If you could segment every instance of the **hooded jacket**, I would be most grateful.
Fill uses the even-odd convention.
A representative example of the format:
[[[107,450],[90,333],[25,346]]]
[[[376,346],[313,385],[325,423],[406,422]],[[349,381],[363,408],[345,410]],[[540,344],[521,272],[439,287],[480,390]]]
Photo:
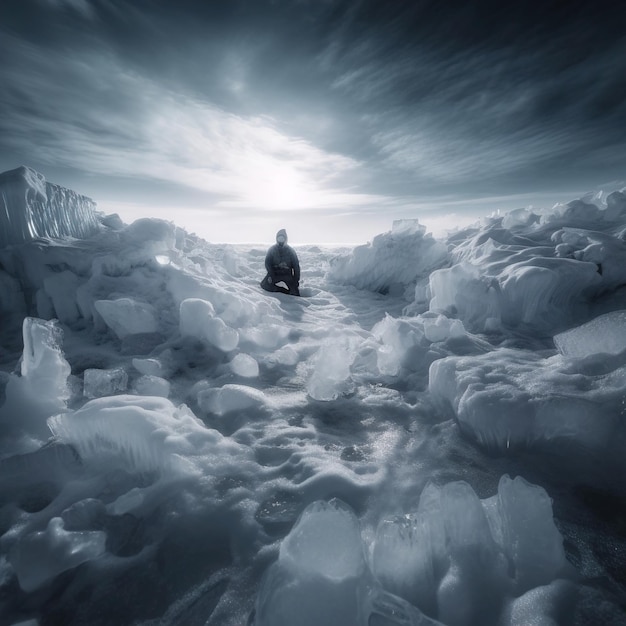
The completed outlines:
[[[300,269],[299,260],[295,251],[287,243],[287,234],[284,228],[276,233],[276,240],[280,236],[285,237],[285,243],[281,245],[278,242],[269,248],[265,260],[265,267],[270,276],[288,275],[292,275],[297,282],[300,278]]]

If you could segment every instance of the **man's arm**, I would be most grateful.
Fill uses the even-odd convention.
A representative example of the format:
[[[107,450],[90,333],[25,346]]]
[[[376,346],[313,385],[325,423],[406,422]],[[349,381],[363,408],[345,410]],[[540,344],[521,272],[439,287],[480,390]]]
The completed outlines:
[[[271,274],[272,268],[272,262],[271,264],[272,258],[272,249],[270,248],[266,254],[265,261],[265,267],[267,271],[267,272]]]
[[[266,255],[265,260],[265,266],[269,276],[270,276],[272,282],[275,282],[275,277],[273,263],[273,247],[270,247]]]
[[[300,278],[300,266],[298,257],[295,251],[291,247],[292,259],[293,275],[295,279],[295,280],[299,282]]]

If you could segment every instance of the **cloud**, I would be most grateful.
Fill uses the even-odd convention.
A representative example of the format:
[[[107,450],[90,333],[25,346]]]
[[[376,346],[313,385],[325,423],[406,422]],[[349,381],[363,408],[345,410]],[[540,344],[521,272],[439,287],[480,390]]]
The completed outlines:
[[[478,137],[466,134],[454,135],[454,131],[426,125],[422,127],[384,133],[375,136],[374,141],[380,148],[385,162],[391,167],[413,172],[417,178],[443,183],[463,183],[479,179],[493,179],[531,168],[537,168],[546,162],[565,157],[578,149],[581,141],[580,135],[571,133],[566,128],[554,127],[546,131],[531,134],[519,132],[503,136],[497,134]]]
[[[531,24],[527,15],[518,30],[512,29],[510,41],[488,31],[480,38],[481,25],[469,22],[466,29],[453,25],[468,37],[444,37],[444,23],[418,21],[419,13],[404,12],[405,24],[389,15],[377,15],[381,23],[368,22],[331,43],[320,57],[320,64],[335,71],[331,88],[353,104],[371,137],[368,159],[416,188],[484,181],[490,186],[540,182],[548,185],[553,176],[563,180],[585,177],[592,181],[603,168],[616,175],[624,165],[622,145],[626,137],[626,93],[624,89],[626,38],[613,36],[592,23],[558,21],[565,16],[549,15],[554,28],[551,37]],[[580,49],[572,44],[578,37],[589,47]],[[411,39],[407,36],[408,23],[417,28]],[[512,26],[503,19],[501,31]]]
[[[5,39],[1,46],[10,46],[14,65],[0,69],[0,81],[11,87],[0,95],[1,116],[0,127],[4,149],[36,154],[39,161],[52,165],[69,167],[103,176],[122,176],[150,180],[168,181],[220,197],[219,207],[253,207],[263,209],[309,209],[372,203],[378,198],[345,190],[346,180],[359,165],[358,161],[336,153],[329,153],[300,138],[287,136],[269,117],[233,115],[208,102],[169,90],[153,80],[125,68],[112,53],[102,50],[86,51],[80,56],[58,51],[45,53],[34,45]]]
[[[41,4],[58,10],[65,9],[73,10],[80,14],[85,18],[89,20],[93,20],[97,17],[96,12],[92,3],[90,0],[39,0]]]
[[[453,19],[436,3],[415,3],[400,10],[373,0],[317,2],[204,3],[186,0],[176,5],[160,0],[147,4],[120,0],[30,0],[53,9],[31,15],[38,31],[33,35],[30,10],[0,28],[0,55],[10,61],[0,66],[0,155],[15,154],[40,164],[92,173],[100,180],[122,176],[156,195],[193,190],[194,207],[205,201],[225,213],[249,209],[334,211],[364,216],[379,209],[394,213],[423,209],[422,201],[449,193],[461,196],[520,191],[531,185],[547,187],[586,177],[590,181],[624,175],[618,150],[626,135],[622,76],[624,40],[598,43],[584,54],[563,43],[561,28],[552,39],[528,17],[519,33],[506,20],[493,36],[484,25],[492,22]],[[79,18],[97,14],[87,29]]]

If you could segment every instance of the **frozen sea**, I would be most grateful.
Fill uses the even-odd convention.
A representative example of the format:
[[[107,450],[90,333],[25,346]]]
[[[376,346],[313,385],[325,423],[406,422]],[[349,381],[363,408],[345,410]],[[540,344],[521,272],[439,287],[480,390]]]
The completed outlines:
[[[621,192],[534,212],[525,209],[486,219],[441,241],[433,238],[414,220],[401,221],[365,245],[347,249],[294,245],[302,266],[301,298],[261,291],[266,246],[214,245],[161,220],[141,220],[129,225],[100,214],[74,194],[62,194],[30,169],[3,178],[3,243],[0,258],[0,623],[37,625],[332,626],[497,626],[626,624],[626,197]]]

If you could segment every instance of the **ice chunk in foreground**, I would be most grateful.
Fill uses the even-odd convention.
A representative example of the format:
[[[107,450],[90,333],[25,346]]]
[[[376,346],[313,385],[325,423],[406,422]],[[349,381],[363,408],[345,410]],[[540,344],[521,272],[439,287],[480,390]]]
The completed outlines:
[[[267,402],[267,398],[263,392],[254,388],[243,385],[233,384],[227,384],[219,388],[205,389],[198,392],[198,403],[201,409],[215,414],[220,416],[235,411],[239,411],[257,407],[261,408],[265,406]]]
[[[413,372],[423,370],[430,364],[428,352],[432,343],[466,336],[462,321],[431,313],[427,313],[413,318],[394,318],[388,315],[372,328],[372,334],[381,344],[377,350],[377,369],[384,376],[397,376],[403,367]]]
[[[153,306],[147,303],[138,301],[129,297],[125,297],[114,300],[101,300],[95,301],[94,306],[103,319],[106,325],[116,334],[120,340],[131,335],[156,332],[159,326],[158,321],[158,312]]]
[[[499,626],[555,626],[561,624],[570,624],[575,623],[573,617],[574,609],[579,592],[570,581],[558,579],[548,585],[534,588],[518,598],[513,598],[503,612]],[[605,623],[618,624],[609,617]]]
[[[301,572],[307,572],[312,575],[317,574],[336,582],[359,575],[366,569],[358,521],[350,509],[337,500],[329,502],[317,502],[308,507],[299,520],[297,524],[280,546],[279,561],[291,568],[299,568]]]
[[[53,416],[48,421],[50,429],[59,440],[74,446],[85,463],[104,466],[109,470],[116,467],[139,472],[162,471],[170,469],[175,465],[177,455],[192,450],[192,444],[186,441],[186,435],[195,435],[196,442],[200,442],[203,435],[210,434],[185,405],[178,408],[165,398],[120,395],[91,400],[76,411]]]
[[[496,536],[507,556],[514,565],[512,572],[517,595],[532,588],[548,584],[563,571],[567,563],[565,556],[561,534],[555,526],[552,514],[552,501],[543,488],[529,483],[520,477],[513,479],[505,475],[500,479],[497,498]]]
[[[544,359],[535,352],[500,348],[481,355],[462,357],[447,357],[432,362],[429,372],[429,390],[433,399],[445,410],[452,409],[463,432],[475,439],[483,446],[504,451],[525,447],[552,448],[571,470],[580,471],[579,456],[582,451],[596,458],[594,465],[599,470],[606,463],[621,463],[618,446],[613,443],[622,437],[623,423],[618,417],[623,405],[624,368],[620,367],[605,375],[585,375],[572,369],[573,363],[558,356]],[[588,469],[583,475],[589,477]]]
[[[92,200],[73,191],[48,182],[43,175],[27,167],[23,166],[0,174],[0,247],[22,243],[38,238],[61,238],[66,237],[85,238],[95,234],[100,228],[95,208],[95,204]]]
[[[373,554],[373,572],[386,589],[406,599],[423,610],[431,614],[436,610],[434,546],[430,536],[433,530],[429,521],[424,515],[408,515],[403,517],[385,520],[378,526]]]
[[[491,623],[500,610],[501,592],[506,569],[504,559],[491,535],[488,522],[480,501],[469,484],[460,481],[450,483],[440,488],[429,484],[422,493],[417,513],[385,521],[378,528],[374,548],[374,572],[386,589],[410,601],[428,614],[435,616],[446,624],[470,625],[480,623]],[[488,587],[492,592],[486,598],[481,591]]]
[[[578,327],[565,331],[554,336],[554,342],[560,353],[567,357],[580,358],[600,353],[613,354],[618,354],[626,349],[626,310],[618,310],[600,316]]]
[[[16,572],[20,586],[25,592],[32,592],[63,572],[102,555],[105,551],[106,534],[102,531],[91,531],[69,532],[64,529],[63,520],[59,517],[54,517],[50,521],[46,530],[30,534],[20,539],[9,557]]]
[[[83,392],[84,396],[91,399],[100,397],[109,396],[126,391],[128,384],[128,376],[126,372],[123,368],[116,368],[112,369],[86,369],[84,372],[84,387]]]
[[[134,391],[140,395],[147,396],[155,396],[167,398],[169,396],[171,385],[169,381],[161,377],[149,375],[144,375],[135,381],[133,387]]]
[[[133,358],[132,363],[133,367],[142,374],[148,376],[163,376],[164,372],[164,367],[160,360],[152,358],[147,358],[143,359],[139,358]]]
[[[547,585],[564,574],[567,566],[561,536],[554,524],[550,499],[542,488],[530,484],[518,477],[514,481],[505,475],[500,480],[497,496],[481,501],[468,483],[462,481],[450,483],[440,488],[430,484],[424,489],[416,513],[383,521],[378,527],[373,550],[373,569],[384,588],[408,600],[421,610],[445,623],[460,626],[501,623],[499,619],[511,596],[518,596],[529,590]],[[539,623],[556,605],[543,605],[529,611],[527,623]]]
[[[54,320],[46,321],[35,318],[27,317],[23,323],[23,331],[24,347],[21,368],[22,378],[39,398],[45,398],[51,403],[57,403],[61,407],[69,396],[67,385],[67,378],[71,371],[71,367],[65,359],[61,349],[62,337],[61,330]]]
[[[239,335],[237,331],[229,326],[221,318],[214,318],[207,323],[205,334],[205,338],[213,345],[224,352],[229,352],[237,347],[239,340]]]
[[[297,352],[290,346],[283,346],[283,347],[271,354],[267,360],[268,365],[273,366],[279,365],[286,366],[295,366],[298,362],[300,358]]]
[[[201,340],[205,340],[224,352],[229,352],[237,347],[239,340],[239,335],[237,331],[229,326],[220,318],[215,316],[214,306],[208,301],[196,298],[189,298],[182,301],[180,305],[180,332],[182,336],[190,336]]]
[[[24,347],[21,365],[21,377],[10,376],[6,389],[6,402],[2,409],[2,420],[10,420],[16,426],[40,435],[49,434],[44,420],[54,413],[64,409],[70,396],[70,392],[67,381],[72,369],[61,351],[62,332],[55,320],[47,321],[28,317],[23,320],[23,335]]]
[[[305,509],[297,523],[281,545],[278,562],[271,569],[259,593],[255,626],[292,626],[296,624],[304,626],[348,626],[365,623],[361,614],[364,609],[360,602],[361,578],[366,566],[358,522],[353,512],[340,501],[334,500],[330,502],[315,502]]]
[[[397,319],[386,314],[385,318],[376,324],[372,329],[372,334],[381,344],[377,352],[377,366],[381,374],[395,376],[399,373],[401,367],[411,362],[420,360],[425,350],[420,348],[424,334],[422,325],[414,319]]]
[[[179,311],[180,315],[179,328],[182,336],[190,336],[200,338],[204,338],[206,324],[215,317],[215,310],[211,302],[198,298],[187,298],[180,303]]]
[[[337,341],[329,342],[322,345],[314,359],[314,370],[307,384],[307,391],[311,398],[321,401],[332,401],[352,391],[353,386],[350,376],[350,367],[354,359],[354,355],[346,342]]]
[[[259,376],[259,368],[258,363],[252,356],[242,353],[235,356],[230,363],[230,367],[233,373],[239,376],[247,378],[253,378]]]
[[[272,565],[266,574],[257,598],[254,626],[367,626],[375,624],[383,626],[434,626],[440,623],[430,619],[405,601],[382,590],[372,576],[367,564],[358,521],[352,510],[341,501],[334,499],[329,502],[315,501],[304,510],[295,526],[281,544],[278,561]]]

